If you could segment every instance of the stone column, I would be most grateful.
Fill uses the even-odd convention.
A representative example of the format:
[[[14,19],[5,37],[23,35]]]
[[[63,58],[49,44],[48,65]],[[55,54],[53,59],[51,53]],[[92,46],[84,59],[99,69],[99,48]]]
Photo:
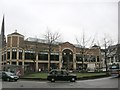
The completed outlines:
[[[73,56],[73,69],[76,70],[76,53],[74,53]]]
[[[62,67],[62,53],[61,46],[59,46],[59,69],[63,68]]]
[[[116,63],[115,56],[113,56],[113,60],[115,61],[112,62]]]
[[[59,55],[59,69],[63,68],[62,67],[62,52],[60,52]]]
[[[98,63],[97,60],[97,56],[95,56],[96,61],[94,62],[95,64],[95,66],[94,71],[95,69],[96,68]]]
[[[22,54],[22,68],[24,68],[25,56],[25,51],[23,49]]]
[[[19,65],[19,49],[17,47],[17,56],[16,65]]]
[[[7,56],[7,52],[8,52],[6,47],[6,53],[5,51],[6,55],[6,61],[5,59],[6,63],[7,65],[8,63]]]
[[[113,63],[111,61],[111,56],[109,59],[109,63]]]
[[[11,35],[10,46],[10,65],[12,65],[12,37]]]
[[[12,65],[12,48],[10,48],[10,65]]]
[[[51,67],[50,55],[49,51],[48,53],[48,73],[50,71]]]
[[[36,72],[38,72],[38,54],[37,52],[36,59]]]

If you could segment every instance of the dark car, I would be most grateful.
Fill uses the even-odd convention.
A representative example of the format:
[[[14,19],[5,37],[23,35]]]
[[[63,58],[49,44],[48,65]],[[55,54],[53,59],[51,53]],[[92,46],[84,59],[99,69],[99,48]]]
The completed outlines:
[[[10,72],[4,72],[6,71],[2,72],[2,80],[5,81],[17,81],[19,78],[20,77],[15,74]]]
[[[66,71],[67,70],[54,70],[50,71],[50,72],[47,77],[47,80],[52,82],[59,81],[68,81],[75,82],[77,78],[75,74],[71,74]]]
[[[110,73],[112,77],[120,77],[120,66],[118,65],[111,65],[110,69]]]

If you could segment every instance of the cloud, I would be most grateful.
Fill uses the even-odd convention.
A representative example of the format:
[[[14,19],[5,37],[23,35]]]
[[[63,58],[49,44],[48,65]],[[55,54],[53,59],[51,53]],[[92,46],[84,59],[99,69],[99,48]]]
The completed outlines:
[[[76,35],[81,36],[81,33],[83,30],[84,29],[88,36],[95,35],[93,34],[98,33],[98,37],[99,35],[100,39],[103,35],[103,33],[107,33],[111,35],[113,38],[117,39],[118,15],[118,11],[117,0],[104,0],[106,1],[100,0],[54,0],[8,0],[4,0],[3,2],[2,0],[2,5],[0,7],[0,14],[2,18],[2,14],[5,13],[6,29],[6,34],[8,34],[14,32],[15,29],[18,29],[18,31],[28,37],[31,36],[42,36],[42,35],[46,30],[47,27],[51,28],[54,31],[58,31],[63,34],[62,37],[63,35],[65,41],[70,41],[74,43],[76,42],[75,39],[75,37]]]

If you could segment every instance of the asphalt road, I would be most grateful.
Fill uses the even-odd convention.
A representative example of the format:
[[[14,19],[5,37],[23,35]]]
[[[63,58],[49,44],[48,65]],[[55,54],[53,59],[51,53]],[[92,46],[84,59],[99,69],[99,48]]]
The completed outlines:
[[[16,82],[2,82],[2,88],[118,88],[119,81],[118,78],[114,78],[108,77],[106,78],[99,79],[87,80],[83,80],[74,82],[64,81],[57,81],[54,83],[52,83],[48,81],[31,81],[19,80]]]

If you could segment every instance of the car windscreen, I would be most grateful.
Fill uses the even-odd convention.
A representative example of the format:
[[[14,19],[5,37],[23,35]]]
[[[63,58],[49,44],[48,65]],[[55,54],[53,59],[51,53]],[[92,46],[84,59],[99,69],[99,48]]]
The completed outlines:
[[[9,76],[14,76],[16,74],[9,72],[4,72]]]

